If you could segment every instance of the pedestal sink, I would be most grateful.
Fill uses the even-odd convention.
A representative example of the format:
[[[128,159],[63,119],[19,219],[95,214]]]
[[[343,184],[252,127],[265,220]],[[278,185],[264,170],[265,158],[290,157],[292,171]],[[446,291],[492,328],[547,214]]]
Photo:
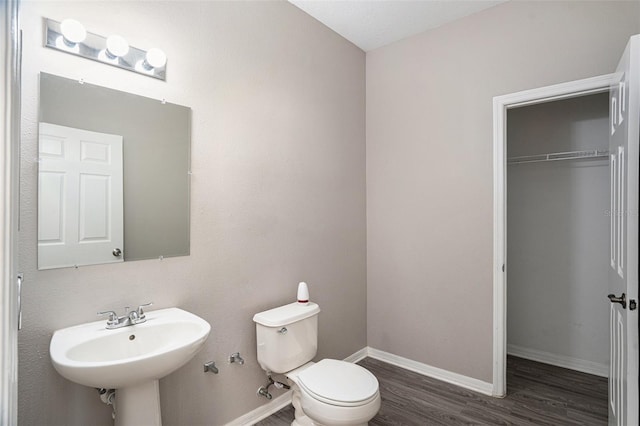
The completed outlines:
[[[161,426],[159,391],[158,380],[183,366],[200,350],[209,334],[211,325],[199,317],[176,307],[146,312],[146,322],[113,330],[105,328],[106,321],[98,321],[54,331],[50,346],[51,360],[56,370],[64,377],[76,383],[97,388],[116,389],[116,426],[143,425]]]

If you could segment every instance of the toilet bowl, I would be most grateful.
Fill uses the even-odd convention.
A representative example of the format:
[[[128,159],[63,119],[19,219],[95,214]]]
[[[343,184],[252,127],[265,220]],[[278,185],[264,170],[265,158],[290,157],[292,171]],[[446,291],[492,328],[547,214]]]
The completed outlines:
[[[286,374],[293,391],[293,404],[296,411],[296,419],[291,426],[323,425],[340,426],[351,426],[364,425],[376,415],[380,408],[381,402],[377,380],[375,376],[364,368],[348,362],[330,359],[324,359],[316,363],[311,363]]]

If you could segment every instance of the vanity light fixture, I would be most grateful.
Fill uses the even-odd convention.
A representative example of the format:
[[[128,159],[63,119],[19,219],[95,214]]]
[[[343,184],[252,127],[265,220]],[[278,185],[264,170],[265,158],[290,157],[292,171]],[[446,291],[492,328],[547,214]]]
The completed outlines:
[[[163,51],[157,48],[152,48],[147,51],[130,46],[126,39],[119,35],[112,35],[106,37],[87,31],[81,23],[73,19],[66,19],[60,22],[45,18],[45,46],[51,48],[135,72],[162,80],[166,80],[166,72],[167,56]]]

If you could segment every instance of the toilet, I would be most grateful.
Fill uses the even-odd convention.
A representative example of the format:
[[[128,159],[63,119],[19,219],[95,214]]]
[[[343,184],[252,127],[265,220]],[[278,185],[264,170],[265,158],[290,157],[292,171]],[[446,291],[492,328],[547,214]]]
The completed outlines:
[[[319,307],[315,302],[292,303],[256,314],[253,319],[256,324],[257,340],[257,359],[261,367],[269,374],[283,374],[293,392],[292,403],[295,409],[295,419],[291,426],[323,425],[328,426],[351,426],[366,425],[379,411],[381,403],[377,379],[373,374],[363,367],[345,361],[330,359],[324,359],[316,363],[311,362],[317,352],[318,321]]]

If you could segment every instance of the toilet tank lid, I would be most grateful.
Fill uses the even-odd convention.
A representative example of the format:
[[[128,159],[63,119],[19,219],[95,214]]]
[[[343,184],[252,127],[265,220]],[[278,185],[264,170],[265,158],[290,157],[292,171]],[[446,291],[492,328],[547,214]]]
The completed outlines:
[[[265,311],[255,314],[253,318],[254,322],[269,327],[280,327],[305,319],[318,314],[320,310],[319,306],[315,303],[302,304],[297,302],[289,304]]]

